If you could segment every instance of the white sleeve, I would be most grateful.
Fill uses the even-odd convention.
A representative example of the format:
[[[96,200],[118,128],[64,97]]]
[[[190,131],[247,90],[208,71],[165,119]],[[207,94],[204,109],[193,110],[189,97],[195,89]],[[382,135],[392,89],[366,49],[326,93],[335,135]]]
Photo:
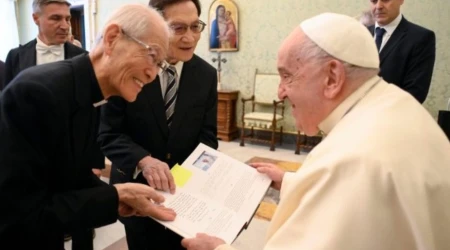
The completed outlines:
[[[215,250],[236,250],[235,248],[229,245],[225,244],[221,245],[214,249]]]
[[[279,205],[269,227],[268,240],[265,249],[276,250],[307,249],[339,249],[354,250],[363,249],[367,250],[388,249],[416,249],[412,240],[411,229],[404,212],[403,207],[395,189],[396,185],[389,172],[377,165],[363,160],[354,160],[326,167],[318,166],[311,166],[296,173],[285,176]]]

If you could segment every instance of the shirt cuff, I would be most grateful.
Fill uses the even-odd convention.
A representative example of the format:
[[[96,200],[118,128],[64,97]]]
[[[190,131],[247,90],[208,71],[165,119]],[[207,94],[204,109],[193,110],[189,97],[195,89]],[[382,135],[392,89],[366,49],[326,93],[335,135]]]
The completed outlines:
[[[136,179],[137,177],[142,171],[139,167],[136,166],[135,170],[133,174],[133,179]]]

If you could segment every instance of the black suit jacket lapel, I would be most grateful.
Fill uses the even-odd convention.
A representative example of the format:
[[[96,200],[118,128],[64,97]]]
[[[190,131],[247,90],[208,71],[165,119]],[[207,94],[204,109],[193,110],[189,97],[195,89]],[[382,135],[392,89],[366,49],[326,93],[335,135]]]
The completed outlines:
[[[86,56],[80,56],[70,60],[73,66],[73,72],[72,72],[74,80],[70,80],[71,77],[69,75],[66,84],[72,84],[73,94],[72,116],[72,124],[68,125],[72,127],[72,133],[74,144],[76,145],[73,149],[74,156],[78,163],[86,160],[86,154],[90,154],[89,149],[90,150],[91,141],[95,141],[98,132],[98,128],[100,107],[93,108],[93,104],[99,101],[103,98],[100,89],[92,79],[95,79],[95,74],[88,62]],[[80,74],[74,73],[76,72],[83,72]],[[87,164],[93,164],[91,163],[83,162]]]
[[[82,49],[80,49],[74,45],[69,43],[70,42],[66,42],[65,44],[64,42],[64,59],[69,59],[74,57],[80,54],[83,54],[79,51]]]
[[[72,148],[74,156],[74,159],[82,159],[84,150],[86,145],[86,128],[91,124],[85,120],[87,115],[86,110],[82,108],[86,101],[91,98],[91,92],[89,87],[88,89],[89,78],[84,74],[74,74],[75,79],[72,83],[74,98],[72,114],[72,123],[68,126],[72,126],[71,130],[72,132],[72,138],[76,146]],[[84,72],[81,65],[76,61],[74,61],[73,66],[74,72]]]
[[[408,26],[407,24],[408,22],[403,16],[401,21],[385,45],[382,49],[380,55],[380,64],[384,63],[383,62],[387,57],[398,45],[403,39],[406,34],[406,33]]]
[[[37,40],[35,39],[22,46],[19,49],[19,72],[25,69],[36,65],[36,48]]]
[[[170,130],[171,130],[171,134],[174,134],[175,130],[176,132],[183,122],[183,119],[186,114],[186,112],[190,107],[193,101],[191,92],[196,91],[196,86],[194,86],[196,79],[195,72],[194,67],[195,69],[195,63],[196,57],[195,59],[195,55],[192,60],[184,63],[182,72],[179,84],[179,87],[177,99],[175,107],[174,115]]]
[[[68,42],[64,43],[64,59],[69,59],[75,56],[76,56],[76,54],[74,55],[72,51],[70,45],[69,47]]]
[[[155,119],[159,126],[164,136],[167,138],[169,131],[166,118],[164,105],[164,101],[162,97],[162,93],[159,76],[157,76],[154,81],[147,86],[143,88],[144,93],[142,93],[148,101],[151,109],[152,109]]]
[[[369,31],[372,35],[374,37],[375,36],[374,32],[375,26],[373,25],[368,27]]]

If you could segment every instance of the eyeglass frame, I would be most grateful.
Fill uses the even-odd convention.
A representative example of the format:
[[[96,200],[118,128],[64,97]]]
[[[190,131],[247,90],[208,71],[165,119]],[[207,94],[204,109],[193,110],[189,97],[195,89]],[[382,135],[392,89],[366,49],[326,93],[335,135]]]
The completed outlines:
[[[174,32],[175,35],[183,35],[187,33],[188,27],[193,33],[198,34],[204,31],[204,30],[207,25],[206,23],[201,20],[199,20],[195,23],[197,24],[192,24],[190,25],[183,23],[169,24],[170,29]],[[174,28],[175,25],[180,25],[183,29],[183,31],[177,33]],[[199,25],[202,27],[200,31],[195,30],[193,27],[195,25]]]
[[[122,29],[123,30],[121,30],[124,35],[132,40],[137,43],[144,47],[148,50],[148,57],[149,55],[152,59],[153,63],[155,63],[162,71],[166,71],[169,67],[169,63],[163,59],[161,62],[157,62],[155,55],[156,54],[155,49],[151,46],[136,38],[130,35]]]

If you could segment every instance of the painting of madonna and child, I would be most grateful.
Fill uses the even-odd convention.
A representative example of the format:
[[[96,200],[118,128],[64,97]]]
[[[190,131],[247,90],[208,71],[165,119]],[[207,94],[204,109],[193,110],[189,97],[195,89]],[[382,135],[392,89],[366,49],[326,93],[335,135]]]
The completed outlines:
[[[212,3],[210,8],[209,15],[209,45],[210,51],[238,51],[238,12],[237,7],[233,1],[229,0],[217,0]]]

